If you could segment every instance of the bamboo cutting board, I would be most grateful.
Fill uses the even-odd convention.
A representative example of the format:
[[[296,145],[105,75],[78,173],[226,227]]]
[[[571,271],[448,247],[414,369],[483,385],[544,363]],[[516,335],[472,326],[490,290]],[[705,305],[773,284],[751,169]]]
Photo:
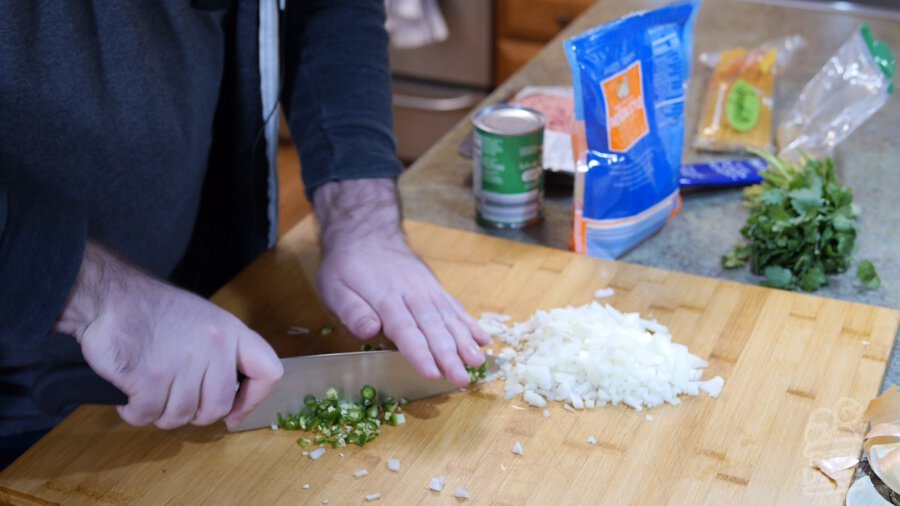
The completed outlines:
[[[853,472],[845,470],[836,486],[808,466],[811,459],[858,453],[865,424],[861,417],[867,401],[876,395],[899,323],[896,311],[595,259],[409,221],[409,239],[449,289],[476,315],[485,310],[506,313],[521,322],[538,309],[588,303],[598,288],[611,287],[617,292],[607,301],[622,311],[637,311],[668,326],[674,338],[711,363],[704,377],[723,376],[726,386],[718,400],[703,395],[651,410],[652,420],[623,406],[573,413],[553,404],[548,418],[518,399],[504,401],[500,382],[407,405],[407,425],[385,428],[379,439],[363,448],[330,449],[316,462],[304,456],[295,441],[299,433],[266,430],[228,434],[222,425],[163,431],[151,427],[137,428],[121,423],[112,407],[81,407],[0,476],[0,500],[21,504],[324,504],[363,504],[367,495],[380,492],[379,505],[455,504],[454,489],[462,485],[471,495],[470,504],[841,504]],[[333,321],[313,295],[317,252],[314,223],[307,218],[278,245],[214,297],[268,339],[282,355],[357,350],[361,346]],[[446,489],[440,494],[428,490],[430,478],[446,476]],[[286,335],[292,325],[311,328],[309,336]],[[387,459],[400,459],[401,471],[395,474],[385,467]],[[524,456],[510,452],[517,440],[524,447]],[[317,331],[326,324],[338,330],[326,336]],[[369,475],[356,479],[353,472],[365,468]],[[589,435],[598,439],[596,446],[585,443]]]

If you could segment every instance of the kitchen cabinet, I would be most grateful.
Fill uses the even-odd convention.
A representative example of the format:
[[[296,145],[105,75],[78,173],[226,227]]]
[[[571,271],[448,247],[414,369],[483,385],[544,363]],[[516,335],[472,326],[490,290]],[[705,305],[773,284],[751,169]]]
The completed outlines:
[[[495,29],[495,63],[494,81],[498,86],[533,57],[561,30],[592,4],[594,0],[498,0],[496,4]]]

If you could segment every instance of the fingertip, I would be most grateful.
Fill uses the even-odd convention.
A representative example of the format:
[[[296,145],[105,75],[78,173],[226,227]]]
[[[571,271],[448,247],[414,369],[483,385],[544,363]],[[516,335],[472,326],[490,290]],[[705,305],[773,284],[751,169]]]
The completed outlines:
[[[130,425],[135,426],[144,426],[154,421],[133,411],[136,411],[128,405],[120,405],[115,407],[121,419]]]
[[[479,324],[475,323],[470,326],[470,330],[473,337],[476,342],[481,346],[485,346],[491,343],[491,338],[483,328]]]
[[[473,346],[468,352],[466,357],[463,357],[465,362],[467,366],[473,367],[477,367],[482,365],[486,361],[486,357],[480,349]]]
[[[229,431],[235,428],[240,425],[243,420],[244,416],[242,415],[230,414],[224,418],[224,420],[226,427]]]
[[[381,323],[374,314],[370,315],[366,315],[357,319],[356,320],[351,327],[353,334],[359,338],[364,340],[374,338],[381,329]]]
[[[470,382],[470,377],[467,371],[454,369],[452,372],[447,375],[447,379],[457,386],[462,387],[467,386]]]

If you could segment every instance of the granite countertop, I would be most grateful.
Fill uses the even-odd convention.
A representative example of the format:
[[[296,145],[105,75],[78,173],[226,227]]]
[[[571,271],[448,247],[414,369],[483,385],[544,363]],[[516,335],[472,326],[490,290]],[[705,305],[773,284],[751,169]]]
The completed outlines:
[[[695,28],[694,69],[687,110],[686,130],[690,139],[696,129],[697,111],[709,72],[696,61],[699,53],[739,46],[748,47],[796,33],[807,39],[807,47],[796,54],[791,66],[779,77],[775,99],[777,104],[791,104],[808,81],[862,22],[869,23],[875,35],[900,53],[900,21],[896,21],[749,3],[736,0],[704,0]],[[850,136],[834,153],[840,180],[853,189],[855,200],[863,208],[857,258],[873,261],[883,282],[880,290],[866,290],[856,278],[854,269],[831,279],[830,284],[814,293],[821,296],[900,309],[900,265],[896,251],[900,245],[900,213],[895,210],[900,192],[896,182],[900,163],[900,104],[896,96],[874,116]],[[571,225],[571,181],[548,179],[544,222],[519,230],[497,230],[479,226],[475,221],[471,161],[461,156],[457,150],[471,130],[469,117],[449,132],[409,168],[399,181],[406,217],[504,238],[566,249]],[[740,230],[746,219],[740,188],[685,194],[683,210],[659,232],[619,259],[626,262],[754,284],[761,280],[745,269],[724,270],[719,258],[741,239]],[[598,2],[545,47],[538,56],[489,96],[479,107],[501,101],[526,85],[572,85],[562,43],[570,36],[638,10],[654,8],[665,2],[646,0],[624,0],[620,2]],[[900,338],[896,342],[883,386],[900,382]],[[715,158],[687,148],[683,159],[688,162]],[[785,106],[775,108],[776,124]]]

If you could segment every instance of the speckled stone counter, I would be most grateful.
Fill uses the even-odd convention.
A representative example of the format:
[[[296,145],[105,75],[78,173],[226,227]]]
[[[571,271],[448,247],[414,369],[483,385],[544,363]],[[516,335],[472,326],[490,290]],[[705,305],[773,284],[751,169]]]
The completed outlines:
[[[890,102],[838,148],[835,154],[840,179],[854,190],[855,201],[863,207],[857,257],[873,260],[882,280],[882,289],[866,290],[856,279],[854,270],[832,279],[831,284],[817,291],[816,295],[900,309],[900,237],[900,213],[896,209],[900,193],[900,103],[895,95]],[[690,137],[695,130],[697,109],[709,72],[695,61],[701,52],[737,46],[753,46],[765,41],[796,33],[806,38],[808,47],[799,52],[778,83],[775,118],[792,103],[804,85],[863,21],[869,23],[877,37],[887,41],[900,55],[900,22],[747,3],[736,0],[705,0],[696,24],[694,53],[695,63],[685,127]],[[458,154],[458,147],[471,130],[469,121],[462,122],[410,167],[400,181],[406,217],[509,239],[566,249],[571,225],[571,184],[549,184],[546,193],[546,219],[540,224],[520,230],[494,230],[478,226],[474,220],[474,201],[471,189],[472,162]],[[739,189],[684,194],[684,209],[663,230],[622,257],[622,261],[748,283],[760,282],[746,270],[724,270],[719,258],[740,240],[740,230],[746,218]],[[486,99],[482,106],[501,101],[525,85],[572,85],[562,45],[564,38],[635,11],[653,8],[666,2],[643,0],[601,0],[553,41],[529,64]],[[900,344],[898,339],[884,384],[900,383]],[[684,157],[687,162],[711,158],[687,148]]]

